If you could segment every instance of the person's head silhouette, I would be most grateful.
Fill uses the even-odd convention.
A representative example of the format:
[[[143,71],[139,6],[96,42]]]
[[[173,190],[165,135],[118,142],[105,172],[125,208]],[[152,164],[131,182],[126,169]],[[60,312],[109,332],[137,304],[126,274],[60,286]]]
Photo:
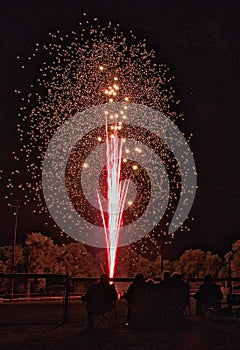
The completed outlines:
[[[213,279],[211,275],[210,274],[206,274],[208,275],[205,275],[204,279],[204,283],[208,284],[212,284],[213,283]]]
[[[100,276],[100,284],[104,285],[108,285],[109,283],[109,279],[107,275],[108,274],[104,274]]]

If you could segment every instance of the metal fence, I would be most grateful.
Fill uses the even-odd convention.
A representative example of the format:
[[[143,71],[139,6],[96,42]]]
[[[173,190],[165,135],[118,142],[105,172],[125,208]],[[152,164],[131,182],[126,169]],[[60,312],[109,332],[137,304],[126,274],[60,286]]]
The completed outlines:
[[[81,307],[81,297],[88,289],[92,284],[97,282],[99,278],[70,277],[67,275],[58,274],[14,273],[0,273],[0,308],[2,317],[0,323],[12,324],[43,323],[66,323],[69,319],[69,309],[70,311],[70,317],[73,309],[70,304],[75,304],[78,314]],[[218,278],[215,282],[221,285],[224,296],[223,302],[225,306],[231,309],[236,305],[240,305],[240,278],[231,278],[231,280],[224,278]],[[113,278],[109,280],[114,283],[118,292],[119,296],[124,294],[133,280],[133,278]],[[203,282],[203,278],[188,278],[185,280],[189,283],[191,295],[194,295],[199,286]],[[160,283],[161,277],[153,279],[155,283]],[[34,289],[38,286],[37,291]],[[42,290],[38,285],[42,286]]]

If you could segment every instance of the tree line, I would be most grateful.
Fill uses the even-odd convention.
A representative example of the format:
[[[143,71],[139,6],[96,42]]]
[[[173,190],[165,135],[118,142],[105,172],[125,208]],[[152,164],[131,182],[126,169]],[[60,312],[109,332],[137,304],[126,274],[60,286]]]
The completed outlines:
[[[71,277],[97,277],[107,271],[106,254],[105,250],[100,251],[95,255],[91,254],[82,243],[71,243],[60,246],[54,243],[52,239],[36,232],[29,233],[23,245],[17,244],[15,248],[14,271],[18,273],[40,273],[67,274]],[[213,254],[209,251],[206,252],[200,249],[188,249],[177,259],[171,261],[164,259],[163,264],[163,269],[171,273],[176,272],[183,274],[187,277],[203,277],[207,274],[217,277],[228,278],[228,262],[232,252],[237,250],[240,245],[240,240],[237,240],[232,246],[232,251],[225,254],[223,259],[217,254]],[[118,251],[116,265],[116,276],[123,277],[134,277],[138,272],[149,278],[159,277],[160,273],[161,256],[159,256],[153,261],[143,256],[129,246],[119,248]],[[12,245],[5,245],[0,247],[0,272],[12,272]],[[46,282],[41,280],[37,282],[32,280],[15,283],[15,292],[20,293],[27,288],[28,293],[33,290],[38,291],[45,288]],[[231,264],[232,277],[240,277],[240,249],[233,257]],[[0,294],[4,294],[9,293],[9,282],[6,278],[0,280]]]

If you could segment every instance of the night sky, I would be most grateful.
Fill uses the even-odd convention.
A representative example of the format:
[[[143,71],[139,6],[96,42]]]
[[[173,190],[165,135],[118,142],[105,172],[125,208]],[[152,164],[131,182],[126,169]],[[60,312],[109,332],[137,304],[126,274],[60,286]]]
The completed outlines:
[[[3,171],[1,183],[1,199],[0,244],[12,242],[14,222],[13,210],[7,206],[7,202],[4,198],[6,182],[9,173],[14,167],[12,152],[18,149],[19,143],[16,125],[18,121],[17,116],[21,101],[14,92],[15,88],[26,91],[38,72],[37,61],[25,72],[20,69],[22,63],[32,52],[36,42],[42,43],[48,41],[48,33],[59,30],[64,33],[76,30],[84,12],[91,18],[97,17],[103,26],[110,21],[114,24],[119,23],[125,35],[132,29],[139,40],[146,38],[149,47],[153,48],[156,52],[158,62],[167,64],[175,78],[174,86],[176,90],[176,95],[181,101],[179,110],[186,118],[176,124],[185,134],[194,133],[190,145],[194,155],[198,176],[198,188],[194,204],[190,213],[194,220],[189,222],[190,232],[177,232],[176,238],[166,254],[170,257],[178,257],[185,249],[198,248],[222,254],[230,250],[232,242],[240,238],[239,219],[240,178],[239,149],[239,27],[240,6],[238,1],[138,1],[134,0],[128,1],[105,0],[97,1],[60,1],[22,1],[1,0],[0,35],[1,109],[0,128],[1,134],[0,167]],[[22,242],[26,233],[35,230],[52,236],[56,243],[60,243],[57,230],[48,229],[42,224],[43,218],[33,215],[29,206],[20,209],[18,233],[17,241]],[[16,56],[23,57],[22,61],[17,61]]]

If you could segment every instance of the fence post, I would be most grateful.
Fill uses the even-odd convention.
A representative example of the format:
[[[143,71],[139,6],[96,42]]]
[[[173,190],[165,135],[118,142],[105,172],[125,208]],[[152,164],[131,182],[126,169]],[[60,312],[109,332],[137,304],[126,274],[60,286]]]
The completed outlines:
[[[66,277],[65,292],[64,302],[63,311],[62,324],[65,324],[68,320],[69,303],[69,299],[70,283],[70,279],[68,273]]]

